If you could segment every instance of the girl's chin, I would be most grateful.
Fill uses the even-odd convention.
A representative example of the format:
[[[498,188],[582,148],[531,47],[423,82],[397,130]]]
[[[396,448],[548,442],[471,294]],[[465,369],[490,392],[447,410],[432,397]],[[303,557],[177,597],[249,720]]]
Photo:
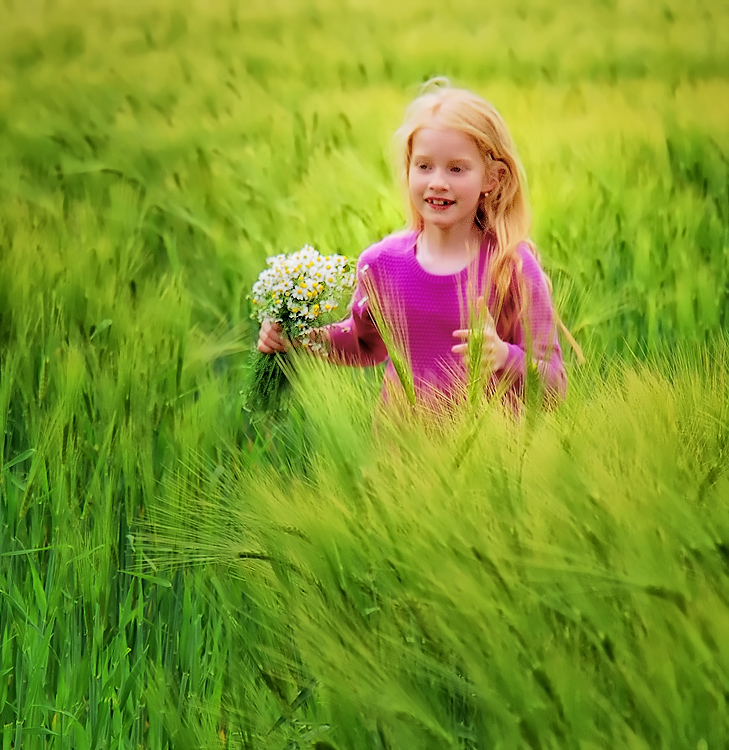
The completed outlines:
[[[448,216],[434,215],[432,213],[422,216],[423,222],[425,226],[429,226],[443,230],[457,227],[461,222],[455,220]]]

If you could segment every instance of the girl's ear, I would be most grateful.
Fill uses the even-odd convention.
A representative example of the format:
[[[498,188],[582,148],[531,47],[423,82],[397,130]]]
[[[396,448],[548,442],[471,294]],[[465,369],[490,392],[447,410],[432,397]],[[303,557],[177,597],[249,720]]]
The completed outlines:
[[[498,185],[503,175],[506,171],[506,167],[502,162],[496,161],[489,171],[484,177],[482,188],[482,192],[486,194],[491,193]]]
[[[487,195],[491,193],[497,187],[498,183],[498,179],[492,178],[489,179],[485,178],[482,185],[482,195]]]

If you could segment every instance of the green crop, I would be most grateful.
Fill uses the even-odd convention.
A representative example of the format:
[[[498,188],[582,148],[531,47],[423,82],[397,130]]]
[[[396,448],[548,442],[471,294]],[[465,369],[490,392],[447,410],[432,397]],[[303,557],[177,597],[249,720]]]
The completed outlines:
[[[729,262],[729,29],[724,3],[589,2],[563,5],[537,0],[502,7],[320,0],[222,1],[0,0],[0,725],[2,748],[478,748],[713,748],[727,745],[729,517],[727,513]],[[246,295],[268,255],[312,245],[351,256],[405,222],[390,139],[420,82],[443,74],[493,100],[510,125],[529,179],[534,234],[561,316],[586,353],[581,368],[563,341],[570,381],[569,398],[555,413],[529,407],[520,421],[475,401],[448,423],[389,419],[379,405],[379,375],[295,361],[289,414],[273,422],[254,419],[243,409],[255,336]]]

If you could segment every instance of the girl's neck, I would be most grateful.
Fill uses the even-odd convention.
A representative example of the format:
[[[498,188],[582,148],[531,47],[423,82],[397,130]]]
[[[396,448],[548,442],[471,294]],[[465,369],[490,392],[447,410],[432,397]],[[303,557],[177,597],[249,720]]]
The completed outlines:
[[[427,271],[434,274],[450,274],[457,273],[467,266],[478,254],[483,237],[481,230],[475,225],[465,229],[455,227],[445,231],[427,224],[421,231],[418,237],[416,250],[418,262]]]

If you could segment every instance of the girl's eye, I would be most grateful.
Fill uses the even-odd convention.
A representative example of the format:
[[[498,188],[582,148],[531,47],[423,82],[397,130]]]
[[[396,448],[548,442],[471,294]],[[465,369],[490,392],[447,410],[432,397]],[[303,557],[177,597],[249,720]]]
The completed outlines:
[[[461,172],[461,167],[457,166],[453,166],[455,167],[452,167],[451,171],[456,173]]]
[[[422,163],[418,165],[418,168],[421,170],[427,170],[429,165]]]

